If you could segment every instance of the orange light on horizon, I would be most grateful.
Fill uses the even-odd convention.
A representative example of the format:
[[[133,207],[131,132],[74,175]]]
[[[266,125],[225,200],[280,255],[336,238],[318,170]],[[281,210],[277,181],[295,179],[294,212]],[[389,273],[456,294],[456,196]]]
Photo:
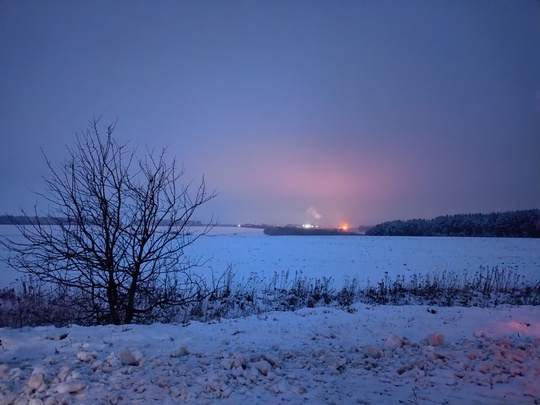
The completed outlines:
[[[343,224],[341,227],[342,230],[344,231],[348,231],[349,229],[349,225],[347,224]]]

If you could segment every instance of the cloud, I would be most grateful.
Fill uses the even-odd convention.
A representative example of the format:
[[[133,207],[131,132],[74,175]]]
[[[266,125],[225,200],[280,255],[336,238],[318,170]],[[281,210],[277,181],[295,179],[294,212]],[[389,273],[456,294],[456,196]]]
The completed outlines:
[[[312,216],[314,219],[318,220],[323,217],[322,216],[314,207],[309,207],[307,211],[308,215]]]

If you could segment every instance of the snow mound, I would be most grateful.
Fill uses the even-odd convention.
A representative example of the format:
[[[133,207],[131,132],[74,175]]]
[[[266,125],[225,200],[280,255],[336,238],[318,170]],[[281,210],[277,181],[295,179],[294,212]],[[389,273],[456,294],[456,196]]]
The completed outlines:
[[[449,403],[532,404],[540,402],[540,389],[537,383],[540,372],[540,344],[537,321],[540,317],[540,307],[525,307],[494,309],[464,308],[440,308],[435,315],[418,306],[400,307],[366,307],[358,304],[353,312],[318,308],[289,313],[273,312],[262,317],[228,320],[206,324],[192,322],[189,326],[171,325],[132,326],[128,328],[115,326],[92,327],[0,329],[0,336],[6,351],[0,352],[0,404],[153,403],[225,404],[324,403]],[[50,339],[67,332],[70,340]]]

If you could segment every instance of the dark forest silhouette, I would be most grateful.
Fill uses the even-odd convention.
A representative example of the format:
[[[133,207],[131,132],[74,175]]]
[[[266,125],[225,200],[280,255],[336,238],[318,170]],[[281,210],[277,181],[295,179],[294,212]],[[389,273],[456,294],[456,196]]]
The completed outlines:
[[[365,235],[376,236],[451,236],[474,237],[506,237],[535,238],[540,237],[540,209],[502,212],[496,212],[488,214],[464,214],[440,216],[430,220],[423,219],[399,220],[389,221],[376,225],[367,231]]]

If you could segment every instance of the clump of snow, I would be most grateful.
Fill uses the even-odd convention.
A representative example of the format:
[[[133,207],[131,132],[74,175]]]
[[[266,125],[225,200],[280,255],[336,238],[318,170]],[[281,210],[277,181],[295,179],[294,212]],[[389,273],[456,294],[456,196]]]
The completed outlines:
[[[187,345],[183,344],[184,345],[181,345],[177,348],[171,353],[171,357],[175,358],[177,357],[181,357],[186,355],[189,354],[189,349],[188,351]]]
[[[399,337],[393,333],[390,333],[387,338],[384,344],[384,349],[392,351],[403,346],[403,340]]]
[[[58,393],[62,394],[66,393],[73,394],[77,393],[81,391],[85,388],[85,384],[79,381],[70,381],[68,382],[63,382],[57,385],[56,389]]]
[[[138,351],[130,351],[129,349],[125,349],[120,352],[119,356],[121,364],[124,365],[134,366],[138,366],[142,358],[142,354]]]
[[[46,388],[44,384],[44,374],[42,373],[33,373],[27,382],[27,386],[28,390],[32,393],[34,392],[38,392],[42,391]]]
[[[432,333],[428,335],[427,336],[425,340],[428,345],[433,346],[441,346],[443,345],[445,340],[445,336],[441,333]]]
[[[368,345],[364,348],[364,352],[366,357],[370,357],[375,359],[379,359],[383,357],[383,353],[382,349],[378,346],[374,345]]]
[[[84,351],[80,351],[78,352],[77,352],[76,356],[80,361],[85,362],[89,362],[96,358],[97,357],[97,353],[91,353]]]

